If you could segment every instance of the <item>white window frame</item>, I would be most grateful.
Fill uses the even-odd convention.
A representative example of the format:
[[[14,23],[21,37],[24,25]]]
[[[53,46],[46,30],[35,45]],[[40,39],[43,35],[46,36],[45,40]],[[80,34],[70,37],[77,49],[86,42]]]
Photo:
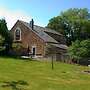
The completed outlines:
[[[18,26],[15,30],[14,35],[14,40],[17,41],[21,41],[21,30]],[[20,39],[18,40],[16,40],[16,30],[20,30]]]

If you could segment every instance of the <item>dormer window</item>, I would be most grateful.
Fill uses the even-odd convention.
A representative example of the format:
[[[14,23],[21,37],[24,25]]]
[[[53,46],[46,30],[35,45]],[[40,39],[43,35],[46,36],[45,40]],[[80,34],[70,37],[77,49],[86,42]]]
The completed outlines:
[[[15,31],[15,39],[16,41],[20,41],[21,39],[21,31],[18,27]]]

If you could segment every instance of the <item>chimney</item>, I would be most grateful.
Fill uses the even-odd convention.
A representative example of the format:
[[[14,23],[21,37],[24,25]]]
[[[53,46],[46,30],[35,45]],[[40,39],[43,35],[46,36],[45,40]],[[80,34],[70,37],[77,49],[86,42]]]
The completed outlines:
[[[33,31],[34,27],[34,21],[33,18],[30,22],[30,26],[32,29]]]

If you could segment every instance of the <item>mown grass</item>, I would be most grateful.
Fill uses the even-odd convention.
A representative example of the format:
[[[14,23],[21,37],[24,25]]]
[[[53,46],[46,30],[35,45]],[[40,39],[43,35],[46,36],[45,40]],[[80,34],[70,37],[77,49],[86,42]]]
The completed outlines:
[[[90,74],[83,73],[84,70],[88,70],[89,68],[84,66],[72,65],[58,62],[54,62],[54,70],[51,69],[51,63],[49,62],[30,61],[18,59],[10,58],[6,58],[0,57],[0,90],[18,90],[20,89],[15,89],[15,85],[19,88],[20,86],[21,90],[22,90],[26,89],[24,90],[90,90]],[[13,85],[12,86],[12,82],[19,82],[17,81],[22,81],[27,83],[27,85],[22,84],[22,85],[17,84]],[[7,83],[5,82],[9,82],[9,85],[7,85],[5,84]],[[6,85],[5,87],[2,86],[5,85]]]

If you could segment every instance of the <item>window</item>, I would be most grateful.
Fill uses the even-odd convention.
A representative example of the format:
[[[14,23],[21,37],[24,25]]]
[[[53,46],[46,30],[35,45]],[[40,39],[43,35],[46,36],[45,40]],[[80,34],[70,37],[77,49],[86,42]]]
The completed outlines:
[[[15,34],[15,40],[21,40],[21,30],[20,29],[16,29]]]

